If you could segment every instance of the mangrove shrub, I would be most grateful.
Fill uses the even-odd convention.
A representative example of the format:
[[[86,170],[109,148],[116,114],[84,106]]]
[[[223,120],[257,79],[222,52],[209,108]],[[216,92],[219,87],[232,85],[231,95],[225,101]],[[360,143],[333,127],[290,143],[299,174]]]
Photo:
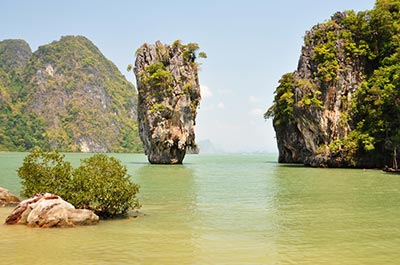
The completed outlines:
[[[22,181],[22,196],[28,197],[47,192],[58,195],[72,204],[77,208],[81,208],[90,209],[103,218],[108,218],[116,216],[125,215],[129,209],[139,208],[140,204],[136,196],[139,191],[139,186],[131,181],[131,176],[127,174],[127,170],[118,159],[102,154],[97,154],[81,161],[81,165],[74,170],[69,162],[64,161],[64,155],[60,154],[56,151],[45,151],[37,147],[28,155],[24,159],[23,164],[18,170],[18,174]]]

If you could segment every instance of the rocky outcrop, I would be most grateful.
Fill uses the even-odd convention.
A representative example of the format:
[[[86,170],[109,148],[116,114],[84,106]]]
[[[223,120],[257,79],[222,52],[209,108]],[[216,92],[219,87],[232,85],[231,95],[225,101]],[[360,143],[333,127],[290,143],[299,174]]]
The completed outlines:
[[[400,84],[399,80],[400,73],[399,60],[400,56],[399,41],[400,32],[397,26],[400,22],[398,2],[394,1],[377,1],[373,9],[357,13],[353,11],[338,12],[332,16],[330,20],[315,26],[305,35],[304,44],[296,71],[283,76],[277,88],[273,106],[266,112],[265,117],[274,117],[274,126],[277,134],[280,162],[295,162],[318,167],[342,167],[381,168],[391,164],[396,169],[399,160],[400,138]]]
[[[327,154],[319,148],[327,146],[335,139],[342,139],[348,135],[351,130],[350,126],[346,119],[349,114],[352,96],[359,87],[363,79],[363,63],[357,58],[353,58],[349,59],[345,46],[348,42],[340,37],[341,33],[346,30],[342,28],[340,24],[333,20],[334,23],[318,25],[308,32],[305,38],[308,40],[302,50],[297,71],[294,76],[295,84],[294,90],[295,102],[294,111],[296,118],[298,131],[304,140],[303,150],[300,152],[304,154],[302,159],[304,163],[314,166],[322,166],[326,164],[330,166],[339,165],[346,161],[336,161],[326,157]],[[330,73],[324,73],[320,70],[323,65],[319,65],[317,47],[330,41],[324,38],[319,39],[315,35],[321,32],[336,36],[335,43],[336,59],[331,61],[333,65]],[[308,98],[318,100],[322,104],[300,104]],[[319,71],[320,78],[314,78]]]
[[[196,148],[194,128],[197,110],[201,97],[197,71],[198,67],[195,52],[198,48],[197,44],[191,43],[187,45],[183,45],[178,41],[171,45],[164,45],[158,40],[155,45],[145,44],[137,50],[134,72],[136,76],[138,92],[138,111],[139,133],[150,163],[163,164],[181,164],[188,148]]]
[[[58,196],[50,194],[46,194],[42,195],[38,195],[32,198],[22,201],[18,205],[7,218],[5,224],[24,224],[33,227],[49,228],[52,227],[70,227],[78,225],[94,225],[99,223],[99,217],[91,211],[86,209],[75,209],[75,207],[69,203],[63,200]]]
[[[20,203],[20,199],[14,195],[12,194],[6,189],[0,187],[0,207],[7,206],[15,206]]]
[[[11,151],[17,151],[29,150],[34,146],[51,147],[62,151],[83,152],[139,152],[143,150],[137,130],[137,93],[134,85],[127,80],[113,63],[105,57],[97,47],[89,40],[82,36],[64,36],[60,40],[41,46],[32,54],[28,44],[21,40],[6,40],[0,43],[0,131],[5,132],[0,139],[0,150]]]
[[[358,48],[351,32],[343,26],[342,20],[346,17],[346,13],[337,13],[330,21],[315,26],[306,33],[304,45],[302,49],[297,69],[291,76],[291,87],[286,94],[282,93],[275,97],[275,105],[272,109],[279,153],[279,162],[288,163],[299,163],[319,167],[330,167],[365,166],[360,160],[356,163],[343,153],[335,153],[329,148],[336,139],[345,139],[353,129],[351,103],[355,92],[361,85],[365,77],[365,61],[361,55],[349,50],[353,46]],[[285,99],[291,106],[286,106],[285,113],[281,110],[277,110],[277,104]],[[286,100],[289,94],[292,101]],[[282,111],[279,118],[277,112]]]
[[[135,143],[123,143],[128,139],[134,141],[137,136],[136,123],[137,94],[134,86],[128,82],[113,63],[107,59],[91,41],[82,36],[65,36],[59,40],[43,46],[33,53],[30,64],[25,70],[29,90],[28,103],[28,109],[36,114],[47,122],[47,135],[51,146],[72,151],[91,152],[119,152],[125,146],[133,145]],[[136,150],[124,150],[132,152]]]
[[[22,69],[23,69],[30,59],[32,55],[31,49],[29,45],[26,41],[22,40],[12,39],[7,39],[9,40],[0,41],[0,68],[6,72],[10,75],[15,73],[20,74]]]

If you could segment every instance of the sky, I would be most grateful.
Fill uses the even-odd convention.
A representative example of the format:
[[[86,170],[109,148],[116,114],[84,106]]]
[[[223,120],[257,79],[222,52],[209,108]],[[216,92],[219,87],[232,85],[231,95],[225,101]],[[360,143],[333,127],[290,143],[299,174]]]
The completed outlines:
[[[314,25],[328,20],[335,12],[347,10],[363,11],[373,8],[375,0],[332,1],[310,0],[225,0],[207,0],[199,1],[181,0],[153,1],[119,0],[108,1],[80,0],[57,1],[51,0],[8,0],[0,2],[0,40],[9,39],[25,39],[34,51],[40,46],[50,43],[66,35],[83,35],[92,41],[109,60],[113,61],[130,82],[136,84],[133,72],[127,72],[127,66],[134,63],[136,50],[144,43],[153,43],[158,40],[169,45],[178,38],[183,43],[196,42],[207,55],[208,59],[198,59],[201,64],[199,75],[202,93],[202,99],[198,113],[195,130],[197,143],[208,139],[219,149],[228,152],[277,152],[276,140],[271,120],[264,121],[263,114],[272,103],[275,89],[281,76],[296,69],[305,33]]]

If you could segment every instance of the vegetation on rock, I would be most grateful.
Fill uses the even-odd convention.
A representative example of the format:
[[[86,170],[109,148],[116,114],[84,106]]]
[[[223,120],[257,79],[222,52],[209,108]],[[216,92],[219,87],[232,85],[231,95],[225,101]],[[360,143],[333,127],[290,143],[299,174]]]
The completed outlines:
[[[279,126],[286,121],[292,121],[299,129],[297,137],[304,138],[303,157],[302,162],[306,164],[313,160],[320,166],[333,166],[382,167],[386,164],[391,164],[393,150],[400,147],[400,26],[400,0],[377,0],[374,9],[357,13],[353,11],[338,12],[328,21],[315,27],[307,33],[298,69],[293,73],[285,74],[275,93],[274,105],[266,112],[265,117],[274,117],[274,127],[278,134]],[[288,146],[290,141],[285,139],[277,145],[282,151],[284,145]],[[306,135],[305,122],[314,140],[309,140]],[[299,82],[311,84],[306,86],[299,85]],[[328,125],[323,125],[323,119],[328,120]],[[318,108],[313,110],[309,108],[312,104]],[[339,117],[332,120],[332,116]]]
[[[198,68],[197,57],[206,58],[204,51],[197,54],[199,47],[198,43],[189,43],[184,45],[178,40],[171,45],[165,45],[158,41],[154,45],[144,44],[137,50],[134,70],[139,94],[138,99],[139,133],[144,145],[145,152],[151,163],[172,164],[182,163],[187,149],[196,146],[194,138],[194,128],[197,111],[201,98],[198,77]]]
[[[65,36],[58,41],[42,46],[32,54],[26,42],[10,40],[0,42],[0,121],[0,150],[11,151],[17,151],[30,150],[33,146],[52,147],[62,151],[103,152],[141,152],[142,148],[137,130],[136,112],[137,96],[135,87],[123,77],[115,65],[104,56],[95,45],[86,38],[81,36]]]
[[[55,151],[45,151],[40,148],[36,147],[24,159],[23,164],[18,170],[18,174],[21,179],[22,188],[21,195],[25,197],[31,197],[37,194],[50,193],[58,195],[78,208],[89,209],[93,211],[98,215],[104,218],[108,218],[125,214],[131,209],[140,208],[140,204],[137,197],[139,190],[139,186],[131,181],[131,176],[127,174],[127,170],[118,159],[101,154],[97,154],[81,161],[81,165],[74,170],[69,162],[64,160],[65,156]]]

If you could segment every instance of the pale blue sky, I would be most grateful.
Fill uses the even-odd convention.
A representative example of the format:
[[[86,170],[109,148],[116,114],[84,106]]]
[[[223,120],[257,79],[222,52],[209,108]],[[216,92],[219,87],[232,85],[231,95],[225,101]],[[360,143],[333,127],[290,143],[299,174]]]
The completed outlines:
[[[336,12],[351,9],[359,11],[373,8],[375,0],[337,1],[305,0],[273,0],[219,1],[215,0],[195,1],[156,1],[96,1],[70,0],[66,1],[44,0],[8,0],[0,2],[0,40],[12,38],[25,39],[34,50],[65,35],[83,35],[89,38],[103,53],[109,59],[114,62],[130,81],[135,82],[133,73],[126,72],[127,65],[133,63],[135,50],[145,42],[152,43],[158,40],[168,44],[179,38],[184,42],[197,42],[209,58],[200,60],[202,64],[199,76],[203,89],[203,98],[197,119],[196,134],[197,141],[208,139],[227,151],[258,151],[277,152],[275,135],[270,121],[264,122],[262,115],[266,108],[272,104],[274,90],[282,74],[292,71],[296,69],[305,32],[315,24],[323,22]]]

